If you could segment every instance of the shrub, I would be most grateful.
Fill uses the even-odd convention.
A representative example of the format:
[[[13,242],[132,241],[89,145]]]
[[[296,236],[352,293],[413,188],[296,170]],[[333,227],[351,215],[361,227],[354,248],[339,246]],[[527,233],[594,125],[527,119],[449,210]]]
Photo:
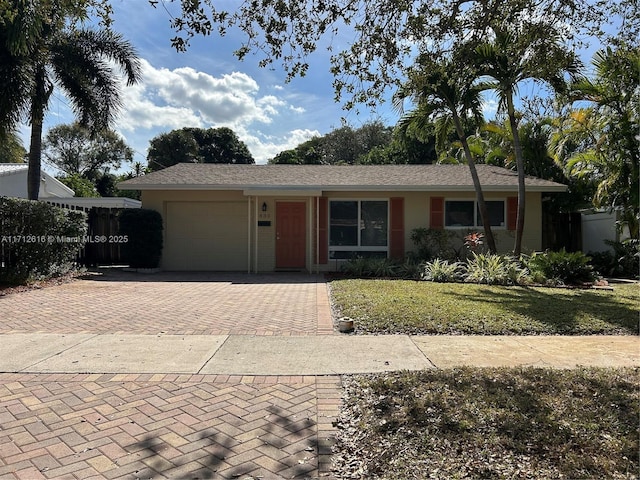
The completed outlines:
[[[423,280],[443,283],[446,282],[455,282],[460,280],[463,268],[461,263],[457,262],[450,263],[450,262],[446,260],[436,259],[432,261],[425,263],[421,277]]]
[[[347,275],[355,277],[393,277],[397,276],[399,269],[397,263],[387,258],[375,258],[358,256],[351,259],[341,266],[341,270]]]
[[[640,274],[640,240],[636,239],[627,239],[621,242],[611,241],[606,241],[604,242],[613,247],[614,251],[614,257],[616,261],[616,268],[614,272],[617,275],[630,278],[637,278]]]
[[[403,263],[398,264],[396,273],[398,277],[406,279],[411,279],[416,280],[420,279],[421,275],[422,267],[421,263],[416,260],[412,255],[408,255],[405,259]]]
[[[64,209],[42,202],[0,197],[0,281],[19,284],[63,274],[73,269],[78,254],[84,245],[87,228],[86,213]]]
[[[604,241],[613,248],[613,251],[595,252],[589,252],[588,255],[591,259],[591,264],[599,275],[611,277],[636,278],[640,275],[640,242],[636,239],[628,239],[621,242],[606,240]]]
[[[420,275],[421,265],[417,262],[415,258],[410,255],[408,255],[401,264],[399,261],[386,258],[364,257],[358,256],[349,260],[341,266],[341,271],[348,276],[359,278],[368,278],[372,277],[383,278],[392,278],[419,279]]]
[[[416,255],[422,260],[431,260],[437,258],[445,259],[454,261],[460,257],[460,252],[454,246],[454,241],[456,238],[456,233],[449,230],[420,228],[412,229],[411,235],[411,239],[417,250]]]
[[[570,285],[591,282],[595,280],[595,274],[592,266],[589,264],[590,258],[581,252],[574,252],[570,253],[563,250],[556,252],[535,253],[527,260],[527,266],[536,278],[541,276],[553,283]]]
[[[157,211],[146,209],[126,209],[121,212],[119,219],[120,231],[120,235],[126,236],[127,240],[122,246],[124,259],[131,267],[138,268],[154,268],[158,267],[161,256],[163,245],[163,237],[162,232],[163,228],[161,215]]]
[[[503,285],[523,284],[528,283],[529,276],[528,270],[524,267],[513,257],[494,254],[481,254],[473,253],[471,258],[466,262],[466,271],[464,275],[465,282],[476,283],[481,283]]]

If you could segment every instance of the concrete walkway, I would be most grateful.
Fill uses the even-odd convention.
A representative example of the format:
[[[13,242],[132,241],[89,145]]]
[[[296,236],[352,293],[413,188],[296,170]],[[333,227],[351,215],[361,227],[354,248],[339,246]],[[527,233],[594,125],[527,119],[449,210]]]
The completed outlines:
[[[298,336],[197,335],[75,334],[32,334],[0,335],[0,372],[31,373],[167,373],[198,375],[249,375],[253,376],[334,375],[461,366],[536,366],[571,368],[579,365],[603,367],[640,366],[640,338],[633,336],[416,336],[397,335],[375,336],[334,335]]]

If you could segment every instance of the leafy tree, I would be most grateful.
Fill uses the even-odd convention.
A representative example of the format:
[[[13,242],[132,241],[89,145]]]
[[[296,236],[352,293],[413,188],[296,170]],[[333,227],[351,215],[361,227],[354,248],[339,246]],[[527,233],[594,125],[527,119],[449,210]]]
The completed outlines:
[[[44,119],[54,87],[60,87],[69,99],[80,122],[95,132],[105,128],[112,122],[120,104],[120,93],[118,80],[112,64],[121,69],[129,85],[138,81],[140,76],[139,61],[132,46],[119,35],[107,29],[96,31],[73,27],[73,20],[86,15],[88,4],[97,2],[54,1],[48,2],[15,2],[8,14],[3,10],[0,26],[0,82],[4,90],[0,104],[0,127],[10,128],[22,118],[27,118],[31,126],[31,140],[29,154],[28,195],[30,199],[38,199],[41,172],[42,130]],[[18,33],[30,30],[34,35]]]
[[[145,167],[139,162],[134,162],[132,170],[118,177],[116,183],[116,191],[114,192],[114,196],[132,198],[130,199],[141,200],[141,191],[137,190],[123,190],[117,189],[117,183],[126,180],[144,175],[150,171],[149,169]]]
[[[193,135],[186,129],[180,129],[158,135],[151,140],[147,158],[148,162],[148,167],[150,171],[155,171],[180,163],[198,163],[198,153],[199,147]]]
[[[628,226],[632,237],[639,238],[640,200],[639,184],[640,158],[640,142],[638,134],[640,130],[640,48],[621,46],[616,49],[609,48],[597,53],[592,61],[595,68],[593,79],[585,78],[571,84],[570,101],[589,102],[589,107],[571,109],[559,120],[558,129],[554,138],[554,150],[557,159],[571,177],[591,179],[597,186],[593,200],[594,206],[620,210],[622,223]]]
[[[576,77],[580,67],[574,52],[569,50],[561,43],[557,25],[543,22],[533,23],[523,20],[520,24],[512,25],[501,24],[491,27],[493,38],[476,46],[473,53],[481,75],[488,76],[490,80],[482,84],[482,88],[494,90],[499,95],[500,105],[507,115],[513,140],[513,149],[518,177],[518,206],[514,252],[517,257],[521,252],[525,218],[525,172],[524,159],[518,129],[518,116],[515,109],[514,100],[518,92],[519,84],[526,80],[534,80],[546,82],[559,91],[565,86],[564,77],[565,72]]]
[[[473,69],[463,67],[466,62],[462,62],[457,57],[453,57],[447,62],[437,63],[427,57],[423,57],[418,60],[418,68],[414,71],[409,80],[397,93],[395,97],[396,106],[401,109],[404,100],[409,97],[417,105],[414,110],[403,116],[401,122],[407,130],[411,130],[418,137],[432,125],[435,125],[437,145],[442,148],[450,130],[454,129],[462,146],[472,179],[489,251],[493,253],[497,251],[482,188],[464,127],[464,122],[471,113],[480,122],[481,110],[480,88],[474,85],[478,75]]]
[[[161,134],[151,139],[148,155],[148,167],[150,171],[156,171],[180,163],[216,163],[251,164],[255,162],[245,143],[241,141],[231,129],[225,127],[204,129],[198,128],[184,128]]]
[[[226,9],[214,0],[179,0],[179,11],[172,12],[171,23],[177,34],[170,40],[177,50],[187,50],[191,38],[196,35],[225,34],[231,30],[243,32],[244,38],[235,53],[241,59],[250,54],[255,54],[261,67],[281,63],[289,77],[306,75],[308,68],[307,57],[343,31],[353,40],[340,50],[332,44],[331,68],[337,98],[344,101],[347,108],[360,104],[375,106],[389,86],[399,86],[414,55],[430,52],[437,59],[450,49],[451,43],[461,38],[474,39],[482,38],[490,25],[499,17],[507,24],[518,24],[524,19],[554,18],[558,25],[566,25],[567,40],[577,44],[588,34],[607,36],[604,26],[622,18],[612,30],[616,37],[637,41],[640,24],[636,0],[613,0],[605,2],[580,2],[560,0],[511,0],[507,2],[496,0],[433,0],[426,2],[387,0],[332,0],[295,2],[276,0],[233,2],[234,6]]]
[[[77,173],[73,173],[71,174],[57,177],[57,179],[65,185],[73,190],[75,194],[74,197],[98,197],[102,196],[97,191],[95,185],[88,179],[83,177]]]
[[[552,150],[554,131],[556,120],[552,118],[541,118],[536,121],[532,120],[525,121],[519,124],[518,135],[521,142],[525,174],[564,184],[568,186],[567,192],[557,193],[549,197],[547,201],[543,203],[543,208],[550,212],[571,212],[588,206],[594,192],[591,182],[576,178],[567,177],[562,169],[557,163]],[[501,122],[495,121],[489,122],[482,127],[474,143],[476,152],[485,163],[499,166],[515,170],[515,155],[513,147],[513,137],[508,120]]]
[[[22,143],[22,142],[15,132],[0,133],[0,163],[24,163],[27,157],[27,152]]]
[[[122,167],[122,163],[131,163],[133,156],[133,151],[118,134],[111,130],[102,130],[93,134],[89,130],[78,123],[58,125],[49,130],[43,143],[43,152],[45,160],[68,175],[77,174],[85,178],[93,179],[112,169],[116,170]]]
[[[346,164],[371,163],[363,158],[373,149],[387,147],[392,141],[393,129],[378,121],[364,123],[360,128],[354,128],[348,125],[341,126],[320,137],[315,137],[302,143],[293,149],[282,152],[272,159],[269,163],[294,164]]]

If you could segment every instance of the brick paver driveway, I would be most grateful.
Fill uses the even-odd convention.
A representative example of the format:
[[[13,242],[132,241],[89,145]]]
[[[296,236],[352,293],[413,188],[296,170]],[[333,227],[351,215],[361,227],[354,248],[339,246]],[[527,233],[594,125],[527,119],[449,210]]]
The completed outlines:
[[[84,278],[67,284],[0,297],[0,333],[40,332],[45,333],[70,333],[215,334],[299,335],[332,333],[332,328],[324,281],[315,275],[301,274],[267,274],[263,275],[190,273],[163,273],[147,275],[106,270],[105,273],[88,275]]]
[[[326,477],[330,469],[332,426],[340,402],[339,377],[294,377],[152,374],[29,374],[0,372],[0,478],[49,479],[128,478],[250,479],[307,478]],[[303,335],[332,334],[332,324],[324,280],[312,275],[172,274],[141,275],[111,272],[53,287],[0,296],[0,334],[47,332],[51,333],[168,334]]]

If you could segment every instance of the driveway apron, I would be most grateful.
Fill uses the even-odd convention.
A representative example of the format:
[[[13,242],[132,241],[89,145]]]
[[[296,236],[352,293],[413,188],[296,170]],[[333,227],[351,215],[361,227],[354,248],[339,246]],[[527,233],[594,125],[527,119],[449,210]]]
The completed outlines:
[[[175,371],[157,372],[145,364],[144,351],[129,352],[118,336],[133,340],[145,334],[161,341],[177,335],[184,336],[186,360],[200,361],[218,347],[226,335],[275,336],[331,335],[333,331],[326,285],[321,277],[305,274],[256,274],[164,273],[145,275],[112,271],[64,284],[0,297],[0,334],[17,338],[15,344],[26,346],[23,353],[17,347],[9,354],[22,357],[36,366],[25,371],[0,373],[0,478],[52,479],[123,478],[328,478],[335,421],[340,403],[340,380],[338,376],[267,376],[181,373],[177,363]],[[126,371],[109,373],[56,373],[54,368],[38,371],[38,359],[57,349],[64,349],[69,335],[86,346],[112,345],[104,354],[125,363]],[[52,345],[33,345],[22,335],[35,333]]]
[[[318,304],[325,304],[328,312],[324,279],[308,274],[273,274],[257,275],[241,274],[175,273],[141,274],[108,271],[100,275],[90,274],[84,279],[53,287],[0,297],[0,333],[87,333],[91,334],[114,333],[208,335],[238,334],[265,335],[312,335],[332,332],[330,316],[318,314]]]

